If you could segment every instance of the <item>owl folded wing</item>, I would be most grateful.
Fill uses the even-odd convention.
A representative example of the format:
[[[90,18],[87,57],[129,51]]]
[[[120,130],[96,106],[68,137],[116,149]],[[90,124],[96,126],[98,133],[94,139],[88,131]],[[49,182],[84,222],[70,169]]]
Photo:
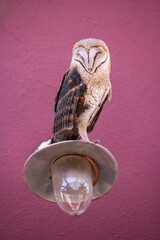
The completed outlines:
[[[83,111],[84,101],[85,103],[85,97],[87,89],[86,85],[82,79],[76,68],[72,68],[74,69],[71,69],[64,75],[61,86],[60,86],[59,90],[55,99],[55,109],[54,107],[55,113],[55,118],[54,123],[53,134],[56,135],[65,130],[69,130],[73,129],[75,125],[76,119]]]

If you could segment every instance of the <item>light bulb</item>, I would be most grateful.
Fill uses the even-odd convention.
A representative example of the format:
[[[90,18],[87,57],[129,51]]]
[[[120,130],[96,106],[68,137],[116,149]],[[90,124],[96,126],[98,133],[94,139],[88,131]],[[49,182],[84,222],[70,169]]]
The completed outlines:
[[[62,157],[57,160],[52,165],[52,179],[55,199],[60,208],[67,213],[74,216],[79,215],[85,211],[89,206],[92,200],[93,196],[93,192],[92,171],[92,167],[89,161],[82,157],[78,155],[67,155]]]

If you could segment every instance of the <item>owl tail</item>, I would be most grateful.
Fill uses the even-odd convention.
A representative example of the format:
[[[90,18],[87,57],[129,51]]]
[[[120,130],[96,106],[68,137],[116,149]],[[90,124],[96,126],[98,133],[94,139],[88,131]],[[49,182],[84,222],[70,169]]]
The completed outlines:
[[[55,142],[53,138],[53,135],[51,139],[50,142],[51,140],[50,144],[56,143]]]

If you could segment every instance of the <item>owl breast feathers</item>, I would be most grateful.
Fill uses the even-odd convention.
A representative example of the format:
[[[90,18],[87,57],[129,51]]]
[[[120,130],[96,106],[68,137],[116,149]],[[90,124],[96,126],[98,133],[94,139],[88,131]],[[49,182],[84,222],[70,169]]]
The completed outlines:
[[[76,43],[73,49],[73,54],[70,67],[67,72],[64,76],[62,82],[55,99],[55,108],[54,106],[55,115],[53,131],[52,143],[61,141],[70,140],[75,140],[81,138],[86,141],[89,141],[87,133],[91,132],[97,120],[105,102],[111,99],[111,85],[109,76],[110,74],[110,57],[108,48],[104,42],[100,40],[94,39],[86,39],[80,41]]]

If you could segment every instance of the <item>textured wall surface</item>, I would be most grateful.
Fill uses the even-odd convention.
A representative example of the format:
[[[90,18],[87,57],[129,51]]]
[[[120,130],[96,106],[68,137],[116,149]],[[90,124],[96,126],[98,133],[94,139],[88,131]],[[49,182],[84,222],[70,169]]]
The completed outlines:
[[[160,161],[159,157],[160,131],[160,112],[158,103],[160,99],[160,85],[159,81],[160,55],[159,47],[160,37],[159,23],[160,19],[160,0],[94,0],[76,1],[28,0],[24,1],[18,0],[0,0],[0,106],[1,110],[0,123],[1,147],[0,168],[0,240],[26,240],[31,239],[35,240],[64,239],[110,240],[114,239],[127,240],[160,240]],[[119,179],[109,194],[92,203],[89,209],[79,217],[71,217],[61,211],[58,206],[39,198],[28,189],[23,179],[23,166],[27,158],[42,141],[51,137],[54,114],[53,109],[53,101],[64,73],[68,68],[70,63],[73,44],[77,41],[90,36],[104,40],[109,47],[112,63],[111,79],[113,90],[113,97],[110,103],[106,104],[94,130],[90,135],[90,140],[100,139],[102,145],[108,148],[118,161],[119,169]]]

